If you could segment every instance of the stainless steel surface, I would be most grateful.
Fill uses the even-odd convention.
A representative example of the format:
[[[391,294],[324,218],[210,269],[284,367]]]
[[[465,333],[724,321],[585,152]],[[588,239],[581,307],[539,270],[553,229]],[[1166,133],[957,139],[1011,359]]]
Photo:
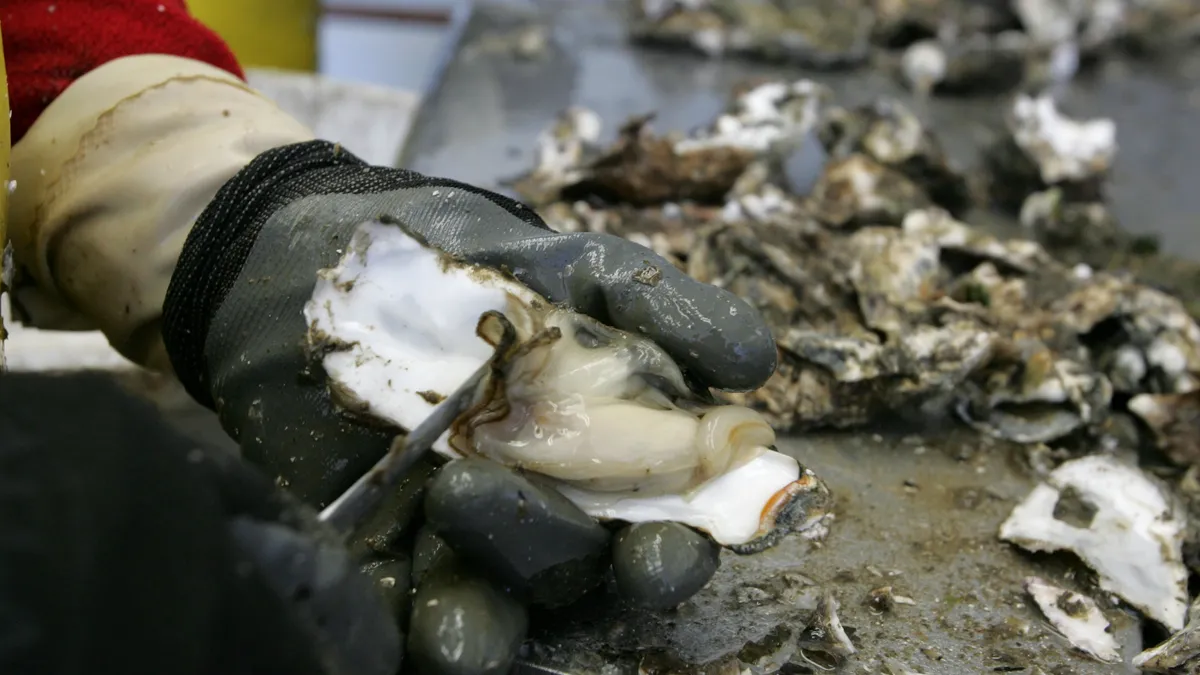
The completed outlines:
[[[422,91],[422,104],[416,111],[410,130],[425,124],[423,119],[429,108],[424,104],[437,96],[448,70],[461,48],[462,42],[473,13],[475,2],[471,0],[458,0],[451,10],[441,48],[428,75]],[[400,149],[395,161],[397,166],[405,166],[408,161],[408,144]]]
[[[457,417],[471,406],[480,384],[490,372],[490,362],[480,368],[452,394],[437,406],[426,419],[406,436],[397,438],[389,452],[369,471],[361,477],[344,493],[330,504],[320,513],[319,518],[340,532],[349,533],[371,515],[412,466],[431,450],[434,444],[451,426]]]

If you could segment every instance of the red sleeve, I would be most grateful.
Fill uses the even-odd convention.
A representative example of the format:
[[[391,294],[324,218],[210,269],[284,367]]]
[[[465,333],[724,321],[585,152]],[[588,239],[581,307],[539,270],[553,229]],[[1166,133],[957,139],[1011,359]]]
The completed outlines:
[[[13,144],[20,139],[46,107],[74,80],[111,60],[136,54],[164,54],[192,58],[221,68],[240,77],[245,76],[227,45],[212,31],[188,14],[184,0],[0,0],[0,19],[7,70]]]

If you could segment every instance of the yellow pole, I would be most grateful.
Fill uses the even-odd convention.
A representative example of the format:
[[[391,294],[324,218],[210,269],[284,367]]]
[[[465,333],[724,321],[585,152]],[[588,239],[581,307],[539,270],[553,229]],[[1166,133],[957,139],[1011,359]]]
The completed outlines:
[[[316,71],[316,35],[320,6],[320,0],[188,0],[187,5],[192,14],[219,34],[230,46],[236,56],[244,67],[261,67],[310,72]]]
[[[9,159],[11,139],[10,135],[9,102],[2,40],[0,40],[0,92],[3,92],[3,110],[0,116],[0,251],[6,253],[0,259],[0,296],[6,291],[3,280],[8,277],[7,234],[7,204],[9,175]],[[4,341],[7,336],[2,317],[0,319],[0,371],[4,371]]]

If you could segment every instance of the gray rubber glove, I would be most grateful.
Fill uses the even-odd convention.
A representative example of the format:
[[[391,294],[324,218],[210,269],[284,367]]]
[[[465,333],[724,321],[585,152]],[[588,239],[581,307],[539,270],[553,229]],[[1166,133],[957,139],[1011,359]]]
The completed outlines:
[[[504,197],[451,181],[432,179],[407,171],[369,166],[333,144],[312,141],[264,153],[223,187],[190,234],[166,298],[163,334],[176,373],[195,398],[217,410],[226,429],[241,443],[245,456],[268,470],[302,499],[321,507],[343,491],[382,455],[395,432],[334,406],[318,360],[304,349],[304,306],[312,294],[318,270],[337,265],[354,230],[364,221],[397,222],[457,259],[506,270],[535,291],[613,326],[647,335],[664,347],[696,382],[720,388],[746,391],[763,383],[776,367],[775,344],[756,310],[730,293],[692,280],[642,246],[609,235],[553,233],[532,211]],[[484,461],[454,462],[431,479],[425,514],[434,532],[456,553],[452,572],[425,575],[438,584],[419,589],[409,644],[424,662],[421,672],[482,673],[504,671],[525,631],[523,621],[507,621],[515,630],[492,636],[488,625],[523,612],[521,603],[569,600],[599,582],[609,560],[610,534],[556,492]],[[704,537],[679,526],[662,524],[669,537],[643,528],[626,528],[617,539],[615,568],[630,599],[652,605],[669,605],[698,590],[716,568],[716,547]],[[408,554],[418,518],[412,518],[424,482],[415,481],[410,500],[398,498],[362,551],[395,601],[403,624],[406,611],[396,562]],[[472,604],[466,615],[473,641],[461,650],[440,648],[425,628],[435,623],[421,602],[440,593],[448,602],[425,603],[426,608]],[[540,517],[489,525],[481,514],[513,509],[531,493]],[[481,478],[467,494],[449,478],[465,470]],[[666,583],[656,582],[641,571],[667,563]],[[491,586],[471,575],[486,568]],[[451,662],[437,654],[466,654]]]

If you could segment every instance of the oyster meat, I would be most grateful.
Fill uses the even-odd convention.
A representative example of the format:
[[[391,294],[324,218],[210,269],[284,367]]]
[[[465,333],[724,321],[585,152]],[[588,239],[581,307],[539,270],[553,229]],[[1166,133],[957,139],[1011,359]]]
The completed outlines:
[[[634,522],[668,519],[702,529],[721,544],[748,551],[771,545],[789,531],[810,527],[826,515],[827,490],[792,457],[773,451],[774,431],[755,411],[739,406],[710,404],[689,389],[678,365],[652,341],[605,326],[585,316],[555,307],[529,289],[489,269],[456,263],[418,243],[398,226],[368,222],[358,229],[338,266],[323,271],[306,309],[312,353],[319,354],[336,398],[359,412],[409,430],[419,423],[437,402],[488,360],[493,374],[481,384],[475,404],[433,448],[447,457],[477,455],[554,480],[568,498],[594,517]]]

